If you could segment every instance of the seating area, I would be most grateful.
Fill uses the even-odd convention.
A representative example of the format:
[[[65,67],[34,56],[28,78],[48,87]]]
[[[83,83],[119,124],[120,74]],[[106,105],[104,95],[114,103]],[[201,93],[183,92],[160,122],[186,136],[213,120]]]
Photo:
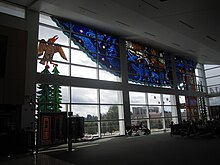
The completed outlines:
[[[185,120],[180,124],[175,124],[171,125],[171,135],[189,136],[196,136],[194,137],[203,136],[208,136],[219,137],[220,135],[220,120],[216,119],[215,120],[201,121],[203,120],[196,121],[198,122],[191,120],[185,121]]]

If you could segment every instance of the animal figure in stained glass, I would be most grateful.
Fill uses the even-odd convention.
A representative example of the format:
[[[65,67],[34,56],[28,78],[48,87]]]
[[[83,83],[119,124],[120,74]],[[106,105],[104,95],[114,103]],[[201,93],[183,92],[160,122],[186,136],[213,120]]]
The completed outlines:
[[[57,35],[53,36],[55,37],[49,38],[47,42],[44,39],[40,40],[40,42],[38,48],[38,56],[42,56],[43,54],[43,57],[40,62],[42,64],[49,68],[48,62],[51,62],[49,63],[55,65],[53,66],[58,66],[58,64],[55,64],[53,61],[53,57],[55,53],[59,53],[59,54],[63,59],[67,60],[67,58],[61,46],[57,44],[53,43],[58,39],[58,36]]]

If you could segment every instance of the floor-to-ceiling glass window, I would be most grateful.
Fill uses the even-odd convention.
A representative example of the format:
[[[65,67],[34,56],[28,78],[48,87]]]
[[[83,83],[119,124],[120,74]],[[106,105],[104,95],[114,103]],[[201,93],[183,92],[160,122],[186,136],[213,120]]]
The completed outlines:
[[[115,37],[92,28],[76,24],[68,20],[48,15],[40,14],[39,35],[37,73],[51,76],[53,83],[37,83],[37,97],[41,106],[40,112],[70,112],[75,117],[84,117],[84,130],[86,136],[109,136],[122,135],[125,133],[122,91],[120,90],[115,90],[110,87],[107,89],[95,88],[91,87],[87,80],[93,83],[98,80],[98,81],[121,82],[120,59],[119,52],[118,39]],[[75,87],[75,82],[70,82],[70,77],[80,78],[80,80],[84,82],[81,88],[79,83]],[[62,82],[58,81],[61,76],[62,78]],[[66,82],[71,85],[66,86]]]
[[[204,65],[206,78],[207,82],[207,86],[209,97],[209,114],[211,119],[219,119],[220,117],[220,80],[220,65]]]
[[[166,130],[170,128],[170,124],[172,120],[174,123],[178,123],[177,116],[177,111],[176,107],[175,96],[173,95],[163,94],[149,93],[139,92],[135,92],[131,91],[130,93],[129,91],[130,103],[130,107],[131,115],[132,125],[139,126],[137,125],[143,124],[147,127],[153,131],[155,131]]]

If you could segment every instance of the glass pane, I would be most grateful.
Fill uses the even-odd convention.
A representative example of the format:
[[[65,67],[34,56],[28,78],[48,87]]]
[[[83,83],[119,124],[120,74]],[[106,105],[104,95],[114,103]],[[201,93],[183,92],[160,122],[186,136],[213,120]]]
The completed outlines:
[[[210,107],[211,106],[219,106],[220,104],[220,97],[211,97],[213,98],[209,98]]]
[[[70,103],[70,87],[62,86],[61,85],[62,99],[62,103]]]
[[[154,104],[152,105],[161,105],[162,103],[161,104],[161,99],[160,94],[152,93],[148,93],[148,104],[150,105]]]
[[[67,59],[66,61],[63,57],[62,59],[62,56],[58,53],[60,52],[55,53],[53,57],[53,60],[57,61],[68,62],[69,62],[70,57],[69,59],[70,55],[69,54],[69,49],[64,47],[62,47],[62,49]]]
[[[165,118],[165,128],[170,128],[170,123],[171,125],[172,118]]]
[[[163,124],[162,119],[150,119],[150,126],[151,130],[156,131],[160,131],[158,130],[163,129]]]
[[[103,104],[123,104],[122,93],[121,91],[111,90],[105,90],[101,89],[100,92],[100,103]]]
[[[121,67],[120,69],[120,60],[117,58],[113,58],[109,56],[104,56],[100,55],[99,58],[99,67],[102,68],[110,70],[120,71]]]
[[[162,117],[162,107],[160,106],[149,106],[149,110],[148,108],[149,113],[149,117],[152,118],[157,118]]]
[[[214,86],[208,87],[208,93],[211,94],[220,93],[220,85],[218,85]]]
[[[96,31],[91,29],[84,26],[77,25],[73,23],[72,24],[71,31],[79,34],[84,35],[88,37],[96,38]]]
[[[57,66],[58,64],[57,68],[59,72],[59,75],[69,76],[70,75],[69,70],[69,66],[68,64],[64,64],[56,62]],[[42,73],[45,69],[45,65],[43,65],[39,63],[40,61],[39,59],[38,61],[37,68],[37,72],[40,73]],[[55,67],[50,66],[50,68],[48,68],[49,73],[52,74],[54,73],[52,72],[54,68]]]
[[[205,69],[210,69],[215,67],[219,67],[220,65],[206,65],[205,63],[204,68]]]
[[[147,107],[145,106],[132,106],[130,107],[131,115],[131,119],[143,118],[147,118]]]
[[[73,113],[73,115],[79,117],[77,116],[84,117],[85,121],[97,121],[98,119],[98,106],[96,105],[71,105],[71,110]]]
[[[76,64],[88,66],[95,67],[97,67],[96,60],[96,54],[86,53],[82,51],[71,49],[71,63]]]
[[[187,115],[187,113],[186,108],[182,108],[180,109],[181,113],[181,117],[186,117]]]
[[[68,64],[64,64],[56,62],[58,63],[55,63],[59,66],[57,68],[59,72],[59,75],[69,76],[70,75],[69,70],[69,65]]]
[[[163,94],[163,105],[176,105],[176,103],[175,96],[173,95],[169,95]]]
[[[114,71],[113,70],[111,74],[109,71],[103,70],[99,70],[99,80],[104,80],[108,81],[121,82],[121,78],[120,75],[121,77],[120,73]]]
[[[102,105],[100,106],[100,110],[102,117],[101,115],[101,120],[117,120],[119,119],[119,115],[122,120],[123,118],[123,116],[121,112],[122,108],[122,106],[114,105]]]
[[[186,103],[186,101],[185,96],[179,96],[179,100],[180,104],[182,104]]]
[[[172,117],[171,106],[164,106],[164,117]]]
[[[120,135],[119,126],[119,121],[104,121],[106,122],[101,122],[101,135],[104,136],[113,136]]]
[[[94,136],[98,136],[98,122],[87,122],[87,120],[84,124],[84,135],[85,137]]]
[[[95,52],[93,53],[97,52],[96,40],[92,38],[90,38],[80,35],[75,34],[71,34],[71,40],[73,44],[73,45],[70,45],[74,47],[75,47],[77,46],[73,46],[76,45],[82,50],[84,50],[90,52]]]
[[[177,117],[177,110],[176,106],[164,106],[164,117]]]
[[[42,14],[40,14],[39,18],[39,22],[45,24],[56,27],[58,27],[56,23],[50,18],[52,17]]]
[[[49,41],[47,40],[55,36],[56,34],[58,37],[58,38],[55,42],[55,44],[66,45],[64,46],[69,46],[69,38],[63,33],[64,32],[60,30],[56,30],[51,28],[45,27],[40,25],[39,28],[39,40],[44,39],[45,41]]]
[[[212,69],[205,71],[206,78],[214,76],[216,76],[220,75],[220,68],[214,68],[216,69]]]
[[[141,92],[129,92],[130,102],[130,104],[146,104],[144,105],[148,104],[146,102],[146,97],[145,99],[146,94]]]
[[[140,75],[136,75],[130,74],[128,76],[129,81],[128,82],[132,84],[143,85],[145,82],[146,77]]]
[[[69,112],[70,108],[70,104],[60,104],[61,108],[60,107],[61,112]]]
[[[71,76],[74,77],[80,77],[84,78],[97,79],[97,69],[90,68],[77,66],[71,65]]]
[[[97,100],[97,89],[85,88],[83,88],[71,87],[71,95],[72,93],[71,102],[74,103],[95,103],[99,102]]]
[[[206,79],[207,81],[207,86],[215,85],[220,84],[220,76],[218,77],[217,77]]]
[[[107,55],[113,57],[119,57],[119,49],[117,45],[110,44],[105,42],[98,41],[98,45],[99,51],[97,51],[101,54]]]
[[[117,44],[118,44],[118,39],[112,36],[105,33],[98,32],[97,34],[97,38],[100,40],[102,40],[110,43]]]

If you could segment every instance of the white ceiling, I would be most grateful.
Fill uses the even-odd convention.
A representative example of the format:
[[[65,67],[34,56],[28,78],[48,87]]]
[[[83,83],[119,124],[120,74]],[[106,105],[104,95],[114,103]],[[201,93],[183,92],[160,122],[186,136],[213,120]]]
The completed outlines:
[[[35,10],[62,17],[94,27],[101,29],[107,32],[115,34],[121,37],[149,45],[179,55],[183,55],[197,60],[202,63],[211,64],[220,64],[220,9],[220,0],[18,0],[9,0],[9,1],[29,8]]]

